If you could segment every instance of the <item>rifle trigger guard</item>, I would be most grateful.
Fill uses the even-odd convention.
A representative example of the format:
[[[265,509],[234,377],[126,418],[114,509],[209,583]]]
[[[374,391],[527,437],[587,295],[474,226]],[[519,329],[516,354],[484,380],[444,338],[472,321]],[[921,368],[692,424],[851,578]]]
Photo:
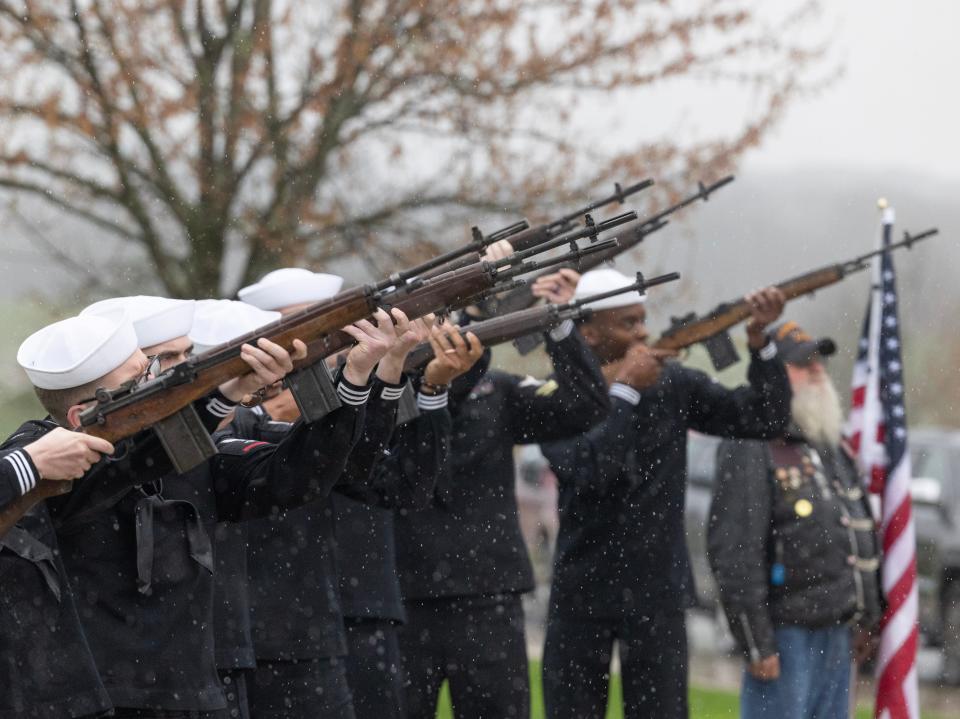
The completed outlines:
[[[127,438],[114,443],[114,446],[116,450],[113,455],[109,455],[104,459],[109,463],[122,461],[127,458],[134,446],[133,438]]]

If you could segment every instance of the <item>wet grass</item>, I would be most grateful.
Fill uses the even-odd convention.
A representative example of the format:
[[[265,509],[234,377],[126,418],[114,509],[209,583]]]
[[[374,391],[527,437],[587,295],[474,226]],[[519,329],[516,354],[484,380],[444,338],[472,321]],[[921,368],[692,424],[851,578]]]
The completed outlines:
[[[690,693],[690,719],[723,719],[739,717],[739,707],[737,693],[721,690],[692,687]],[[531,677],[531,719],[544,719],[544,713],[539,664],[532,661],[530,669]],[[622,697],[619,676],[614,675],[611,682],[610,705],[605,719],[623,719],[622,707]],[[454,715],[452,711],[448,691],[445,683],[442,691],[437,713],[437,719],[453,719]],[[872,719],[872,711],[867,708],[859,708],[856,714],[856,719]],[[942,719],[937,715],[923,713],[923,719]]]

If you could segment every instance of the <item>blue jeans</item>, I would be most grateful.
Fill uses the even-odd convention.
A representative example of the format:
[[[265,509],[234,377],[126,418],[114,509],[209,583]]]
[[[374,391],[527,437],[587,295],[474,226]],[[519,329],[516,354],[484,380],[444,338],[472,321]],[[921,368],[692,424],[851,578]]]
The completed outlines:
[[[780,662],[780,678],[773,681],[762,681],[754,678],[745,669],[741,697],[741,719],[759,719],[771,717],[778,719],[846,719],[849,714],[849,693],[851,662],[851,629],[845,625],[813,630],[797,626],[781,626],[775,630]]]

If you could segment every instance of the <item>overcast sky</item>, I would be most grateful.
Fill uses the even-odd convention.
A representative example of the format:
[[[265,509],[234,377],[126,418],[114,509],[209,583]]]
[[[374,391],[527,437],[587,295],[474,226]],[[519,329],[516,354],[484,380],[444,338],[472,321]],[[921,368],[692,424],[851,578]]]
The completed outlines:
[[[752,151],[740,174],[763,168],[816,167],[833,164],[851,167],[895,169],[934,174],[960,184],[960,43],[956,35],[960,26],[960,3],[950,0],[824,0],[830,21],[836,25],[835,50],[844,65],[844,75],[819,96],[794,103],[760,149]]]

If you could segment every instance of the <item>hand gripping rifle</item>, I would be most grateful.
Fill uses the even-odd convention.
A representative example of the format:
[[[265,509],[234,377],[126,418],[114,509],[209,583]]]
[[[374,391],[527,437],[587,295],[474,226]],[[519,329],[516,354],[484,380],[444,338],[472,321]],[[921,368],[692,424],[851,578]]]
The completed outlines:
[[[709,185],[698,183],[697,191],[687,196],[671,206],[653,215],[623,228],[614,236],[618,243],[615,248],[594,254],[572,267],[582,273],[596,268],[607,262],[613,261],[617,256],[634,248],[644,241],[646,237],[667,225],[669,216],[699,200],[707,201],[714,192],[734,181],[734,176],[729,175]],[[521,287],[506,294],[493,303],[491,310],[496,314],[510,313],[533,305],[538,301],[528,287]],[[542,343],[542,335],[538,333],[525,337],[518,337],[516,343],[518,351],[522,354],[527,354]]]
[[[501,344],[532,333],[544,333],[558,326],[567,320],[576,321],[589,318],[593,312],[590,304],[615,296],[634,291],[645,293],[647,289],[679,279],[680,275],[674,272],[645,280],[642,273],[638,272],[636,282],[628,286],[559,304],[544,304],[474,323],[461,328],[461,335],[471,332],[487,347]],[[404,369],[409,372],[421,369],[435,356],[429,341],[417,346],[408,356]]]
[[[300,372],[340,349],[349,347],[353,340],[339,328],[370,316],[377,307],[400,307],[412,318],[472,301],[475,296],[494,289],[521,274],[543,270],[612,247],[614,240],[604,240],[579,249],[575,241],[635,220],[637,213],[627,212],[590,229],[580,230],[494,262],[479,262],[428,280],[419,279],[419,268],[395,274],[376,285],[354,287],[197,356],[192,357],[141,385],[131,381],[115,389],[99,388],[96,393],[96,403],[81,413],[79,430],[116,444],[150,427],[156,432],[177,472],[183,473],[211,456],[216,450],[192,403],[211,394],[219,385],[250,370],[240,357],[240,347],[263,336],[290,351],[296,338],[308,344],[308,359],[297,364]],[[0,511],[0,538],[37,502],[62,492],[60,483],[44,482]],[[526,260],[566,244],[572,246],[566,254],[536,263]],[[301,405],[311,410],[309,394],[297,397]]]
[[[704,344],[716,369],[721,370],[737,362],[739,357],[727,330],[750,316],[750,307],[742,297],[729,302],[722,303],[700,318],[694,312],[682,317],[671,319],[671,327],[653,344],[655,348],[678,350],[700,343]],[[820,289],[839,282],[849,275],[867,268],[871,259],[887,251],[910,247],[914,244],[937,234],[938,229],[931,229],[914,236],[904,233],[904,239],[885,248],[865,254],[848,261],[826,266],[789,279],[776,285],[788,301],[802,296],[811,294]]]

